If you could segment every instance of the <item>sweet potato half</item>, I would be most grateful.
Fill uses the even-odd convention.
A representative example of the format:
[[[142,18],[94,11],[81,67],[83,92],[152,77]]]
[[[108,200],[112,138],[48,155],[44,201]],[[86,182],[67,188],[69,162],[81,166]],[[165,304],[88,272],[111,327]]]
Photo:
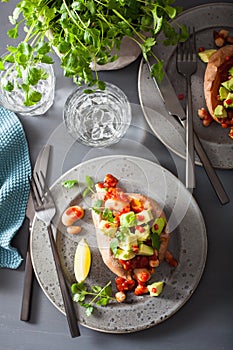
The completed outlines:
[[[210,114],[215,121],[221,124],[221,119],[214,115],[214,111],[216,106],[220,104],[219,97],[219,89],[222,83],[228,79],[228,71],[233,65],[233,45],[228,45],[219,49],[213,54],[211,56],[208,62],[205,73],[204,80],[204,93],[205,97],[206,105]],[[233,119],[230,117],[229,127],[233,125]]]
[[[103,260],[106,265],[116,276],[121,277],[128,279],[132,279],[132,272],[125,270],[122,265],[119,261],[114,255],[110,247],[111,238],[105,235],[99,230],[99,226],[101,219],[101,214],[96,213],[96,211],[92,210],[92,216],[94,225],[96,230],[97,242],[99,250],[101,254]],[[134,199],[138,200],[143,203],[144,209],[150,209],[154,217],[162,217],[166,220],[165,214],[158,203],[151,199],[140,194],[132,193],[126,193],[130,200]],[[160,235],[160,247],[158,253],[158,258],[160,264],[165,257],[167,250],[169,242],[170,235],[168,225],[166,225],[164,230]],[[93,197],[93,202],[99,199],[102,199],[102,193],[96,193]]]

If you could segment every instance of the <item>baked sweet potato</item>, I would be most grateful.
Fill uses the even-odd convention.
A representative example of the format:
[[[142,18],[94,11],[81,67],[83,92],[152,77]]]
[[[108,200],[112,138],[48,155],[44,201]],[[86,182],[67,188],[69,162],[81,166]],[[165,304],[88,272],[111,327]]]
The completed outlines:
[[[92,217],[96,232],[97,242],[103,261],[106,265],[118,278],[117,288],[121,291],[125,291],[135,289],[137,295],[147,293],[146,282],[150,280],[155,268],[165,259],[170,236],[165,213],[157,202],[143,195],[135,193],[126,193],[121,189],[117,188],[115,182],[115,187],[105,187],[92,196]],[[95,206],[98,202],[98,207]]]
[[[209,59],[206,69],[204,79],[204,93],[205,97],[206,105],[210,114],[215,121],[219,123],[224,127],[233,127],[233,113],[231,108],[226,109],[227,115],[222,118],[215,113],[215,108],[219,105],[223,104],[219,96],[219,91],[221,84],[229,79],[229,70],[233,65],[233,45],[227,45],[217,50]]]

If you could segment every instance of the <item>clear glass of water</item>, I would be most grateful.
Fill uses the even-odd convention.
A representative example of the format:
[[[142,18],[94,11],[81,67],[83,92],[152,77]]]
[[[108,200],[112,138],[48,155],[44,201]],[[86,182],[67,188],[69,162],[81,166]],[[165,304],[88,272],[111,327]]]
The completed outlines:
[[[54,101],[55,87],[55,78],[52,64],[37,63],[36,68],[42,68],[48,73],[48,77],[44,80],[40,80],[37,84],[33,86],[33,89],[41,93],[42,97],[40,101],[32,106],[24,106],[25,94],[22,88],[15,87],[13,91],[9,92],[3,89],[1,82],[5,79],[9,80],[11,83],[16,81],[19,83],[19,87],[22,83],[22,79],[17,76],[17,71],[13,69],[11,70],[9,69],[11,64],[9,63],[5,71],[0,71],[0,104],[5,108],[12,111],[17,113],[23,116],[32,116],[41,115],[47,112],[52,105]]]
[[[69,133],[78,141],[88,146],[97,147],[105,147],[118,142],[125,134],[131,122],[131,107],[127,97],[121,89],[114,85],[106,82],[106,86],[105,90],[100,90],[98,89],[91,93],[86,93],[87,86],[78,87],[68,98],[64,107],[64,122]]]

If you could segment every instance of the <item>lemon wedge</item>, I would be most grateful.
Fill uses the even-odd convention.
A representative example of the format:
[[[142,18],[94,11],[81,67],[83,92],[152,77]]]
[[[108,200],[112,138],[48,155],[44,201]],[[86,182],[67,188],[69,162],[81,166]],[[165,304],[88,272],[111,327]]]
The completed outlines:
[[[76,249],[74,260],[74,271],[75,277],[78,283],[80,283],[84,281],[87,277],[89,273],[91,264],[91,253],[90,248],[88,244],[84,238],[80,240]]]

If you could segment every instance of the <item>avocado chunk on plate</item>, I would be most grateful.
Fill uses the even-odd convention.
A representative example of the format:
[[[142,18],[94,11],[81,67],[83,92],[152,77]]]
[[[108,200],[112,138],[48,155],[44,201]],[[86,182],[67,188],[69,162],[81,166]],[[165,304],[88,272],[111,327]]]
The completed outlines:
[[[152,256],[154,253],[154,249],[150,246],[147,245],[143,243],[141,244],[139,244],[139,251],[138,249],[137,255]]]
[[[218,118],[225,118],[227,117],[227,113],[224,107],[225,106],[219,105],[214,109],[214,115]]]
[[[214,49],[207,49],[209,50],[205,50],[198,53],[199,58],[205,63],[208,63],[209,59],[212,55],[214,53],[218,50]]]

